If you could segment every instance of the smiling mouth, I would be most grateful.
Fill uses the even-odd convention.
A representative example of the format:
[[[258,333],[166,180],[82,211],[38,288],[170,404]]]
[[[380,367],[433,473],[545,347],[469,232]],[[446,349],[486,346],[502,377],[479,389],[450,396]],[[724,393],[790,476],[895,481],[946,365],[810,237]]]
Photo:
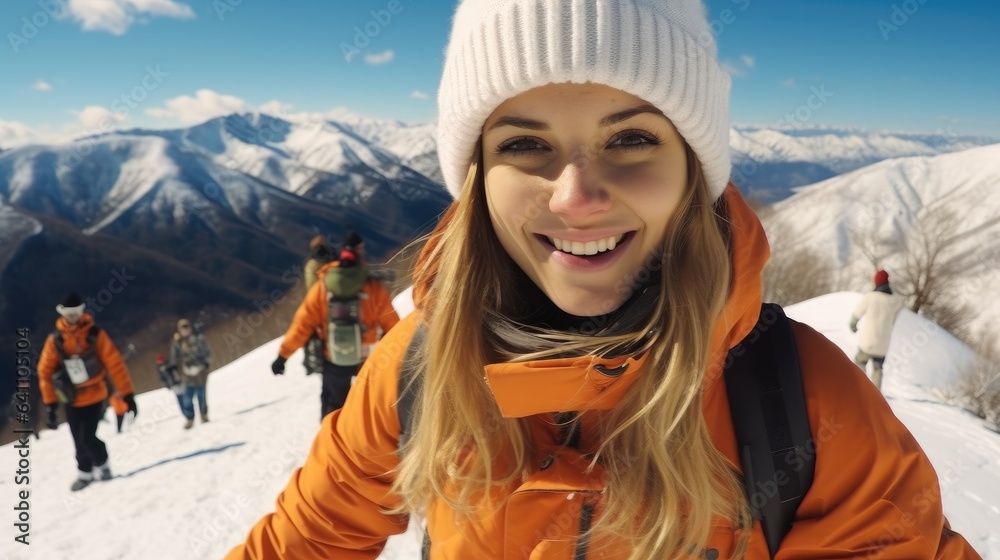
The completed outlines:
[[[540,239],[545,241],[554,248],[563,253],[580,257],[586,257],[606,254],[612,252],[632,235],[635,232],[627,232],[627,233],[584,242],[564,240],[559,238],[547,236],[535,235]]]

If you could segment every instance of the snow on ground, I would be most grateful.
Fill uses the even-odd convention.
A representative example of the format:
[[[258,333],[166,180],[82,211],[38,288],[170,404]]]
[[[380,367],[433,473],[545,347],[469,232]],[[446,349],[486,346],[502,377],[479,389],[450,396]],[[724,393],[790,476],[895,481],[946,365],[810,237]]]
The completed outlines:
[[[13,506],[18,488],[12,481],[18,458],[12,443],[0,448],[0,506],[0,554],[0,560],[218,559],[242,539],[259,517],[273,510],[276,496],[305,457],[319,423],[319,376],[305,376],[300,353],[291,358],[284,376],[272,376],[269,365],[277,353],[278,341],[271,342],[212,374],[208,390],[211,422],[186,431],[174,395],[163,388],[137,397],[140,416],[128,432],[116,436],[113,424],[103,423],[98,434],[107,442],[116,479],[97,483],[75,494],[68,491],[76,472],[68,427],[42,432],[40,441],[30,441],[31,546],[14,543]],[[883,385],[889,403],[928,453],[941,479],[946,512],[954,528],[969,539],[986,560],[1000,560],[1000,455],[1000,437],[971,414],[940,403],[929,390],[957,373],[956,365],[972,357],[955,339],[905,311],[895,333]],[[851,355],[857,350],[846,324],[858,294],[833,294],[789,308],[789,316],[815,326]],[[407,534],[391,538],[380,559],[407,560],[419,558],[420,529],[412,528]]]

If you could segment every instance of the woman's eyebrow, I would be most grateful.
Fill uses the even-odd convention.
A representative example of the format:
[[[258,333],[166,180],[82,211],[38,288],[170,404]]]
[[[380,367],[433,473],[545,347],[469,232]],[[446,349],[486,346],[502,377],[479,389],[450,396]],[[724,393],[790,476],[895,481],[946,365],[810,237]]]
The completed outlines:
[[[653,114],[665,117],[662,111],[651,105],[643,105],[615,113],[602,118],[599,124],[602,127],[607,127],[621,122],[640,114]],[[532,130],[546,131],[550,130],[550,126],[543,122],[521,117],[511,116],[505,116],[500,118],[486,129],[488,131],[503,126],[512,126]]]
[[[608,116],[602,119],[599,123],[601,127],[605,127],[613,125],[633,117],[640,114],[649,113],[665,117],[662,111],[651,105],[647,104],[622,111]]]
[[[525,118],[512,116],[504,116],[499,119],[488,128],[487,131],[503,126],[511,126],[533,130],[545,131],[550,130],[550,126],[546,123]]]

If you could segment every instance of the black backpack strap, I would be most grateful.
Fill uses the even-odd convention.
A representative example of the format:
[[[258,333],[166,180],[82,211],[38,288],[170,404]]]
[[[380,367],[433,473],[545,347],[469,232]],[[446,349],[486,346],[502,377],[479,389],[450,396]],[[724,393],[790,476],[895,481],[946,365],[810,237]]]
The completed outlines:
[[[730,351],[725,377],[733,423],[737,439],[748,499],[755,518],[761,520],[771,557],[775,556],[782,540],[791,528],[796,512],[812,482],[815,464],[815,454],[802,382],[799,358],[790,323],[779,305],[764,303],[755,329],[737,346]]]
[[[52,337],[54,345],[59,354],[61,359],[67,358],[64,345],[64,340],[62,332],[56,329],[50,336]]]
[[[93,324],[88,331],[87,338],[88,347],[94,351],[96,351],[96,343],[101,331],[101,328],[95,324]]]

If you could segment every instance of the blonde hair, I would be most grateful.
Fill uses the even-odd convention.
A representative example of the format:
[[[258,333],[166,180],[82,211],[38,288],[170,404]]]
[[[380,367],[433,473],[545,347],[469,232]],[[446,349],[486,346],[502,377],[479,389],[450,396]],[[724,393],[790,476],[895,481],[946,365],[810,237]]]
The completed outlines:
[[[632,545],[630,560],[673,557],[702,549],[716,514],[745,529],[749,528],[750,516],[742,486],[730,462],[713,446],[702,412],[702,391],[711,350],[709,344],[712,327],[726,302],[731,276],[725,201],[714,203],[697,159],[688,148],[688,188],[669,225],[662,246],[659,296],[648,318],[630,333],[596,336],[555,331],[540,332],[538,340],[558,340],[557,348],[526,354],[519,359],[536,359],[571,350],[578,354],[604,355],[613,349],[642,342],[637,350],[649,352],[642,375],[614,409],[602,415],[598,448],[591,464],[602,463],[607,481],[592,534],[623,539]],[[500,314],[515,265],[497,241],[489,217],[480,158],[477,150],[460,198],[432,234],[416,271],[415,299],[430,329],[417,359],[423,375],[422,394],[416,406],[412,433],[404,445],[393,489],[403,500],[398,511],[420,513],[436,499],[457,511],[471,516],[477,501],[489,496],[489,489],[514,483],[531,472],[531,444],[527,420],[503,418],[481,374],[492,353],[483,321],[491,314]],[[745,551],[750,532],[744,530],[737,553]]]

